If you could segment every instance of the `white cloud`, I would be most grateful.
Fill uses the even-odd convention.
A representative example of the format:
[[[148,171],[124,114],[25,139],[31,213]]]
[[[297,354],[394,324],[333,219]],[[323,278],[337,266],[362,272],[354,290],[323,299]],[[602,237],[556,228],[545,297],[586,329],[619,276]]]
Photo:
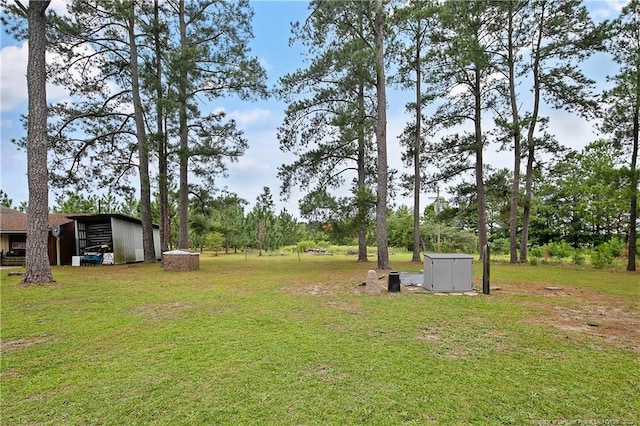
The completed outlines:
[[[255,108],[247,110],[235,110],[229,113],[228,112],[228,117],[236,121],[241,127],[245,127],[249,126],[266,121],[271,117],[271,111],[266,109],[258,108]]]
[[[8,46],[1,49],[0,54],[0,111],[9,111],[11,110],[27,99],[26,68],[28,53],[27,42],[20,46]]]
[[[57,14],[60,16],[66,16],[67,14],[67,7],[68,3],[71,3],[69,1],[61,0],[52,0],[49,7],[49,10],[53,10]]]
[[[607,1],[600,1],[586,2],[587,7],[590,9],[592,16],[595,20],[599,22],[608,19],[612,19],[618,16],[623,8],[630,0],[609,0]]]
[[[9,46],[5,47],[0,50],[0,111],[5,112],[10,111],[17,107],[28,99],[26,74],[28,58],[28,43],[26,42],[19,46]],[[68,91],[62,87],[49,84],[47,86],[47,101],[55,101],[68,96]],[[51,63],[59,61],[60,57],[56,55],[47,54],[47,61]]]
[[[463,84],[456,84],[454,85],[448,89],[447,96],[450,98],[454,98],[459,97],[465,94],[470,92],[468,86],[467,86]]]
[[[554,135],[561,144],[578,151],[582,149],[587,145],[597,139],[598,135],[594,124],[579,116],[565,111],[557,111],[552,114],[549,123],[549,132]]]
[[[270,169],[271,165],[267,162],[262,161],[245,155],[245,156],[240,157],[238,161],[229,164],[229,169],[234,170],[245,172],[261,170],[266,170]]]

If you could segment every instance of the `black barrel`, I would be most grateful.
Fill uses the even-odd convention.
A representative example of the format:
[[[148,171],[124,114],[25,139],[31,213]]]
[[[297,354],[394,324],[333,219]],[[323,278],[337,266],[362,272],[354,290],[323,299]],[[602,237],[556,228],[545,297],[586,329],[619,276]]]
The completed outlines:
[[[399,292],[401,291],[400,286],[400,276],[399,272],[394,271],[390,271],[392,272],[389,272],[388,283],[388,292]]]

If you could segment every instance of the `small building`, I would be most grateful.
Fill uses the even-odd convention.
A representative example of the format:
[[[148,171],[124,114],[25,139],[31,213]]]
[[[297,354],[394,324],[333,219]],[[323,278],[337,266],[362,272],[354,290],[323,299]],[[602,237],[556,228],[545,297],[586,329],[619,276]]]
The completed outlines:
[[[424,254],[424,288],[430,291],[437,292],[469,292],[473,290],[473,271],[472,269],[473,257],[467,254],[451,253],[449,254]]]
[[[49,229],[48,250],[50,265],[71,265],[74,256],[83,256],[85,248],[98,245],[107,244],[113,246],[113,263],[120,264],[144,261],[142,242],[142,227],[139,219],[120,214],[113,214],[49,214],[48,225]],[[16,210],[4,207],[0,208],[0,257],[3,265],[24,265],[25,261],[27,230],[27,214]],[[154,225],[154,246],[155,256],[158,261],[161,257],[159,227]],[[59,237],[55,237],[50,231],[55,227],[59,230]]]
[[[113,249],[113,263],[118,264],[140,262],[144,260],[141,220],[126,215],[109,213],[110,214],[67,215],[67,217],[75,222],[76,234],[76,253],[82,255],[85,248],[102,245],[110,245]],[[156,261],[161,259],[159,226],[154,225],[153,234]]]
[[[27,230],[27,214],[4,206],[0,206],[0,261],[1,265],[23,266],[25,261]],[[49,230],[57,226],[61,232],[59,240],[49,232],[47,247],[48,256],[51,265],[58,265],[58,252],[60,257],[60,264],[71,264],[72,258],[75,252],[75,223],[64,214],[48,214],[48,226]]]

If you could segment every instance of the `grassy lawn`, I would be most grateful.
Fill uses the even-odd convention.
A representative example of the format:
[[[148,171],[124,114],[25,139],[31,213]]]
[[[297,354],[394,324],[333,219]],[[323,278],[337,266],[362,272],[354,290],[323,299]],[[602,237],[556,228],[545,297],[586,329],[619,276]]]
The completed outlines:
[[[2,425],[131,424],[189,425],[210,424],[378,424],[635,424],[640,417],[640,274],[572,267],[492,265],[493,294],[472,296],[434,295],[409,291],[367,297],[359,286],[375,263],[359,264],[348,256],[292,256],[255,257],[202,255],[198,272],[164,272],[159,264],[86,267],[54,267],[55,285],[22,288],[19,279],[1,270],[1,421]],[[422,266],[409,263],[410,255],[392,256],[392,267],[402,271],[417,271]],[[475,262],[475,288],[481,287],[479,262]],[[558,286],[563,290],[545,290],[545,286]]]

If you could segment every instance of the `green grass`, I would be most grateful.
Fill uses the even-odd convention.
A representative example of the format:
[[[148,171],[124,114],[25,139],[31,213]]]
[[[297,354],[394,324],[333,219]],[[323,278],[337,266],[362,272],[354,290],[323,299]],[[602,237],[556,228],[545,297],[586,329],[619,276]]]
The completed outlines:
[[[409,292],[366,297],[359,285],[376,263],[358,264],[353,257],[301,255],[253,257],[203,255],[197,272],[164,272],[159,264],[91,267],[54,267],[55,285],[20,287],[18,278],[1,271],[1,424],[123,424],[191,425],[196,424],[376,424],[542,424],[546,421],[616,421],[634,424],[640,416],[640,339],[638,335],[640,275],[631,273],[567,267],[492,265],[492,285],[502,287],[490,296],[442,296]],[[410,254],[392,256],[393,269],[415,271],[422,267],[409,262]],[[480,262],[474,262],[475,287],[480,287]],[[564,287],[559,293],[543,290],[547,285]]]

